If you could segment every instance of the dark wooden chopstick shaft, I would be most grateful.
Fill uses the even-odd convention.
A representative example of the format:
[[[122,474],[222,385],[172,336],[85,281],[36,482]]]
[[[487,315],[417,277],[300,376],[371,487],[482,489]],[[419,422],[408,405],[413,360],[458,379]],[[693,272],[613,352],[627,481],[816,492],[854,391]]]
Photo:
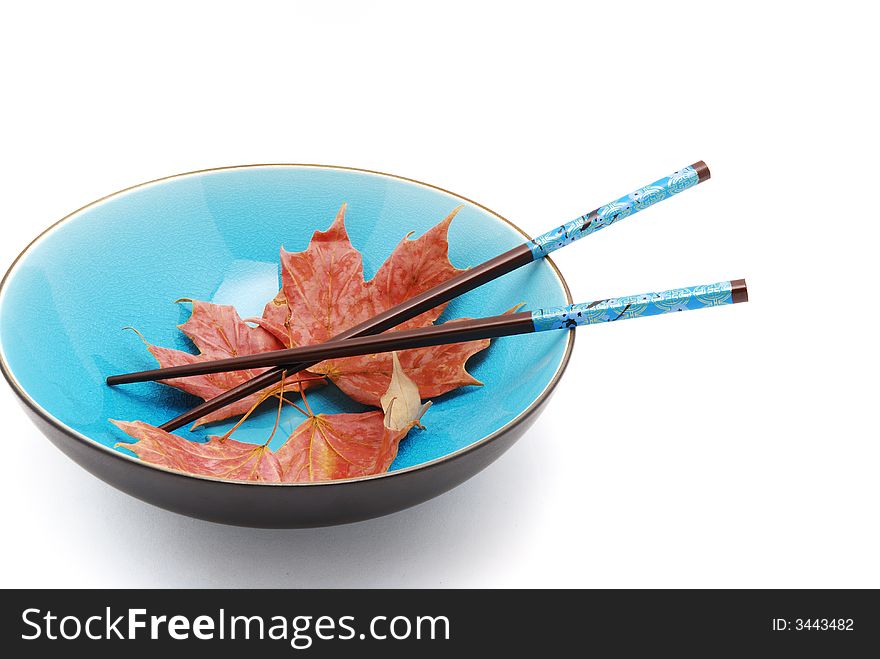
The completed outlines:
[[[108,383],[117,384],[169,379],[255,368],[272,367],[310,362],[314,363],[330,359],[410,349],[527,333],[535,331],[531,311],[483,318],[452,321],[443,324],[379,334],[327,341],[320,344],[293,349],[278,350],[231,358],[138,372],[108,378]]]
[[[333,341],[381,333],[399,324],[533,261],[533,256],[528,244],[523,244],[462,273],[334,337]],[[318,361],[310,361],[274,368],[197,406],[160,426],[162,430],[173,431],[229,404],[278,383],[285,369],[290,375],[314,365]]]

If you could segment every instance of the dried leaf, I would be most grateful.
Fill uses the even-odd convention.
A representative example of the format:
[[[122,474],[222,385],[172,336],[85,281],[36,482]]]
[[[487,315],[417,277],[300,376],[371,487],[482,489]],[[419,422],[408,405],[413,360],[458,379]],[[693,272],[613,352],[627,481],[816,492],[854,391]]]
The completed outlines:
[[[298,426],[276,454],[282,470],[284,482],[307,482],[357,477],[386,471],[396,453],[396,445],[382,424],[383,413],[376,411],[357,414],[313,415]]]
[[[187,299],[192,305],[192,313],[189,319],[179,327],[193,342],[199,351],[198,355],[172,349],[146,344],[162,368],[275,350],[285,347],[270,333],[261,327],[252,327],[242,321],[234,307]],[[161,382],[207,400],[247,381],[268,369],[262,368],[164,380]],[[259,401],[263,399],[266,391],[279,385],[274,385],[199,419],[193,427],[246,413]],[[297,391],[300,386],[306,387],[315,385],[314,375],[307,372],[286,379],[285,390]],[[303,380],[302,385],[297,385],[297,379]]]
[[[461,207],[455,209],[442,221],[415,240],[405,237],[381,266],[372,280],[364,284],[360,254],[352,246],[345,230],[343,205],[331,227],[325,232],[315,232],[307,250],[297,253],[282,252],[282,291],[265,308],[261,324],[289,347],[314,344],[323,341],[449,279],[462,271],[454,267],[448,257],[448,229]],[[489,346],[488,339],[461,344],[404,351],[399,355],[403,369],[415,382],[424,396],[433,397],[465,385],[481,384],[465,371],[465,363],[470,356]],[[325,374],[345,393],[359,402],[379,406],[381,396],[389,386],[392,369],[391,355],[383,354],[326,361],[311,368],[311,372]],[[394,330],[431,325],[447,306],[442,304],[398,326]]]
[[[462,207],[456,208],[442,221],[415,240],[410,240],[408,235],[399,243],[367,285],[372,306],[372,316],[376,315],[438,285],[463,271],[454,267],[448,257],[448,232],[450,224]],[[396,330],[412,327],[422,327],[434,323],[446,307],[444,303],[396,327]]]
[[[467,372],[465,365],[469,358],[491,345],[489,338],[465,342],[401,351],[397,353],[403,371],[414,382],[423,398],[434,398],[462,386],[471,385],[482,386],[481,382]],[[326,375],[346,394],[361,403],[371,405],[381,405],[381,396],[390,384],[393,366],[391,353],[381,353],[326,361],[312,367],[312,371]],[[504,313],[511,315],[524,305],[519,304]]]
[[[281,482],[282,472],[278,459],[268,447],[213,437],[204,443],[190,441],[140,421],[129,422],[110,420],[130,436],[139,441],[132,443],[118,443],[115,447],[123,447],[136,453],[140,459],[153,464],[187,473],[226,479],[272,482]]]
[[[280,254],[282,286],[278,295],[266,305],[260,325],[269,331],[288,348],[321,343],[372,316],[369,292],[364,282],[361,255],[351,244],[344,224],[344,203],[330,228],[323,232],[316,230],[307,249],[302,252],[288,252],[282,249]]]
[[[308,482],[365,476],[385,472],[396,456],[400,441],[419,420],[431,403],[421,404],[421,398],[438,396],[462,385],[481,384],[464,370],[468,357],[490,345],[488,339],[471,342],[321,362],[310,371],[327,374],[344,392],[359,402],[383,407],[381,411],[353,414],[313,415],[306,402],[308,418],[297,427],[278,451],[228,438],[211,437],[207,443],[194,443],[141,422],[113,422],[138,441],[125,446],[148,462],[197,474],[249,480]],[[414,241],[406,235],[368,283],[364,281],[361,255],[351,244],[345,228],[343,204],[329,229],[315,232],[306,251],[281,253],[281,291],[265,308],[258,327],[248,326],[231,307],[194,301],[192,317],[180,327],[200,350],[198,355],[149,345],[149,349],[163,367],[320,343],[460,273],[448,260],[448,229],[459,208]],[[267,370],[265,368],[169,380],[165,383],[208,399]],[[201,419],[198,424],[247,413],[281,383]],[[395,328],[428,326],[441,316],[445,303]],[[285,384],[286,391],[297,391],[293,376]]]
[[[386,472],[396,456],[399,443],[418,422],[430,403],[422,405],[415,385],[403,373],[398,364],[392,382],[384,398],[387,402],[386,410],[354,414],[312,415],[296,428],[276,454],[282,469],[284,482],[309,482],[366,476]]]
[[[490,345],[489,338],[467,342],[400,351],[398,355],[403,370],[416,384],[423,397],[434,398],[461,386],[483,384],[467,372],[465,365],[469,358]],[[325,375],[350,397],[363,404],[381,406],[380,398],[390,384],[393,365],[391,355],[387,353],[373,354],[325,361],[311,368],[313,372]]]
[[[385,393],[381,396],[380,401],[382,408],[385,413],[384,420],[385,427],[397,431],[407,431],[418,422],[431,403],[422,404],[418,387],[406,374],[401,367],[397,352],[392,353],[393,368],[389,386]]]

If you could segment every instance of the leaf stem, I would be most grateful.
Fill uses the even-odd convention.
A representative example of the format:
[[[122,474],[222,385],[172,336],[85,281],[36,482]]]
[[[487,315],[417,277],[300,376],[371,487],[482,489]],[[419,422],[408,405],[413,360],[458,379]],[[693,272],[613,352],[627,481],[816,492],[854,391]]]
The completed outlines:
[[[300,387],[300,394],[304,404],[308,412],[307,416],[311,417],[315,416],[311,409],[304,392],[304,388]]]
[[[279,392],[275,393],[279,400],[274,426],[268,438],[263,446],[268,446],[276,433],[279,426],[283,404],[284,396],[284,388],[287,372],[286,370],[281,373],[281,379],[279,387],[280,388]]]
[[[236,424],[220,437],[219,441],[222,442],[229,438],[233,432],[239,428],[255,410],[258,406],[268,398],[274,395],[274,392],[270,391],[260,396],[258,400],[254,404],[242,417]]]
[[[282,396],[280,399],[282,402],[287,404],[293,407],[302,414],[308,418],[309,414],[299,406],[287,399]]]

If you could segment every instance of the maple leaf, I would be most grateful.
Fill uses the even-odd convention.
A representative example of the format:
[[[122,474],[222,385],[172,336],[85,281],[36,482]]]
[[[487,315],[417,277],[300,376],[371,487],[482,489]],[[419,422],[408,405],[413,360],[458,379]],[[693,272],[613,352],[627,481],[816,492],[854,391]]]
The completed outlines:
[[[438,285],[463,271],[453,266],[448,257],[448,232],[450,224],[462,207],[458,206],[445,219],[415,240],[410,239],[411,234],[405,236],[385,261],[367,285],[372,306],[372,315],[376,315]],[[442,313],[448,303],[444,303],[416,317],[397,326],[395,330],[426,326],[434,322]]]
[[[178,328],[191,339],[199,351],[198,355],[173,349],[152,345],[145,341],[148,349],[162,368],[275,350],[284,347],[271,333],[261,327],[252,327],[243,321],[233,307],[194,300],[182,300],[192,303],[192,312],[190,318]],[[159,381],[207,400],[249,380],[268,369],[261,368],[163,380]],[[196,422],[193,427],[243,414],[266,397],[266,392],[280,386],[280,377],[278,385],[274,385],[203,417]],[[299,386],[307,387],[315,384],[316,376],[307,372],[288,378],[284,389],[296,391]]]
[[[116,443],[115,448],[123,447],[134,452],[141,459],[152,464],[192,474],[227,479],[272,482],[280,482],[282,478],[281,466],[275,454],[266,446],[258,445],[213,437],[203,443],[188,440],[140,421],[131,422],[111,420],[116,426],[138,441],[133,443]]]
[[[490,346],[489,338],[467,342],[399,351],[400,361],[404,370],[414,381],[425,398],[434,398],[461,386],[483,384],[466,371],[465,363],[474,354]],[[324,361],[310,368],[313,372],[325,375],[348,396],[361,403],[379,407],[382,394],[388,388],[392,372],[392,357],[388,352]]]
[[[115,444],[133,452],[145,462],[192,474],[238,480],[273,482],[308,482],[365,476],[386,472],[396,456],[399,443],[418,422],[431,403],[422,404],[417,386],[406,376],[395,353],[390,384],[382,398],[383,410],[357,414],[312,414],[307,402],[308,418],[297,427],[277,452],[268,449],[268,441],[263,445],[239,442],[227,436],[212,436],[204,443],[187,440],[141,421],[110,421],[137,442]]]
[[[167,367],[320,343],[460,273],[448,259],[448,228],[461,207],[454,209],[444,220],[413,241],[410,234],[404,237],[369,282],[364,281],[361,255],[351,244],[345,226],[345,203],[327,231],[316,231],[304,252],[288,252],[281,248],[281,290],[266,306],[255,328],[241,319],[233,307],[192,300],[192,315],[180,328],[199,349],[198,355],[144,343],[162,367]],[[326,361],[301,374],[288,376],[282,389],[280,382],[199,419],[193,427],[234,416],[248,415],[263,401],[282,390],[293,391],[308,388],[322,373],[335,382],[343,392],[360,402],[385,408],[382,397],[394,383],[395,368],[410,378],[416,390],[426,397],[438,396],[460,386],[482,384],[465,371],[467,358],[489,346],[489,339],[403,351],[399,355],[381,354]],[[208,400],[268,370],[262,368],[164,380],[164,383]],[[353,447],[353,432],[346,421],[314,414],[302,426],[327,435],[326,448],[331,450],[335,442],[331,430],[338,427]],[[388,445],[396,453],[396,439],[368,416],[364,445]],[[445,309],[445,302],[394,329],[431,325]],[[361,459],[353,448],[351,473],[375,469],[386,461],[371,457]],[[364,422],[360,415],[350,415],[352,424]]]
[[[465,364],[469,358],[490,345],[489,338],[466,342],[399,351],[399,358],[405,372],[411,377],[424,398],[434,398],[461,386],[472,385],[483,386],[481,382],[466,371]],[[392,377],[392,357],[389,352],[323,361],[310,369],[314,372],[324,374],[345,393],[356,401],[369,405],[380,405],[382,393],[388,387]],[[504,313],[511,314],[518,310],[523,304],[519,304]],[[461,318],[447,322],[455,322],[468,319]]]
[[[389,447],[393,444],[383,424],[383,412],[377,411],[363,413],[321,414],[311,416],[298,426],[276,453],[283,475],[283,482],[306,482],[350,478],[379,473],[386,470],[394,458]]]
[[[281,251],[282,290],[265,308],[260,324],[289,348],[322,342],[461,273],[448,259],[448,228],[461,207],[454,209],[445,219],[416,239],[405,236],[369,282],[364,282],[361,255],[351,244],[344,224],[345,208],[343,204],[329,230],[315,232],[307,250],[295,253]],[[461,386],[482,384],[464,369],[469,357],[489,346],[489,339],[465,343],[403,351],[400,356],[402,366],[425,397],[435,397]],[[390,354],[380,354],[326,361],[311,368],[311,372],[327,375],[344,393],[361,403],[377,406],[391,379],[392,365]],[[397,326],[394,330],[431,325],[447,307],[444,303]]]
[[[352,246],[345,227],[346,204],[342,204],[330,228],[314,232],[308,248],[301,252],[280,251],[282,285],[278,295],[266,305],[260,324],[289,348],[320,343],[450,278],[461,271],[453,266],[448,258],[448,227],[461,207],[456,208],[440,223],[415,240],[405,237],[381,266],[372,280],[365,282],[361,254]],[[400,325],[396,329],[425,326],[437,319],[445,307],[444,303]]]
[[[311,415],[297,427],[276,454],[282,469],[284,482],[310,482],[367,476],[386,472],[396,456],[399,444],[413,426],[417,425],[430,403],[422,404],[417,386],[407,377],[395,355],[390,383],[383,397],[383,410],[356,414]]]
[[[266,305],[260,325],[271,333],[286,346],[290,348],[324,342],[343,331],[373,316],[369,292],[364,281],[361,255],[351,244],[344,224],[345,204],[343,204],[330,228],[323,232],[315,231],[307,249],[302,252],[287,252],[282,248],[280,252],[282,286],[277,296]]]

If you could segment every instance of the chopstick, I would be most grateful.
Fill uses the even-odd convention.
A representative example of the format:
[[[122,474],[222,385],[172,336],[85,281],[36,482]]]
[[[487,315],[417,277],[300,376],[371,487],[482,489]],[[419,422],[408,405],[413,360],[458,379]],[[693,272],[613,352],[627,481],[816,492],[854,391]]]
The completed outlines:
[[[409,349],[552,330],[569,329],[584,325],[746,302],[749,298],[745,280],[739,279],[711,284],[550,308],[482,318],[453,321],[438,325],[373,335],[328,341],[321,344],[291,349],[284,349],[249,355],[113,376],[114,384],[121,384],[184,377],[271,366],[288,368],[293,364]]]
[[[711,173],[703,160],[693,164],[575,219],[464,272],[334,337],[333,341],[381,333],[405,321],[484,284],[547,255],[560,248],[709,179]],[[217,396],[162,424],[159,428],[170,432],[238,400],[275,384],[285,369],[291,374],[306,369],[315,363],[302,362],[283,368],[273,368]]]

